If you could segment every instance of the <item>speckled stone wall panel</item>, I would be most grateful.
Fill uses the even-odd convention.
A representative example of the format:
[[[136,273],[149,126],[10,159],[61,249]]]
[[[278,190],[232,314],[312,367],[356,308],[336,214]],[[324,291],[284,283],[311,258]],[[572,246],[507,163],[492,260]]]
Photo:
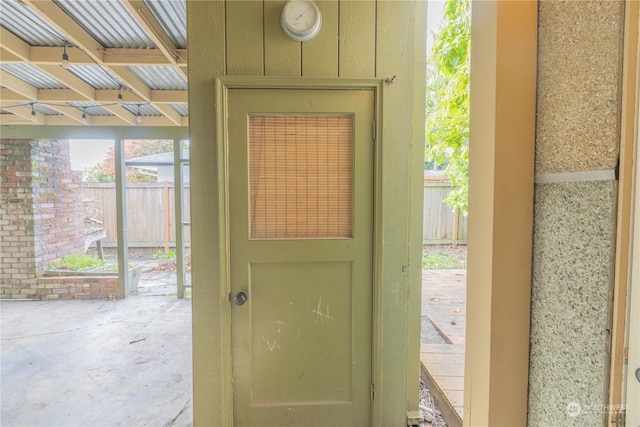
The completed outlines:
[[[529,426],[590,426],[603,425],[608,366],[607,349],[610,338],[607,330],[610,326],[610,303],[613,280],[613,256],[615,244],[615,203],[617,191],[615,181],[540,184],[536,186],[534,224],[534,258],[531,317],[530,353]]]
[[[539,1],[539,8],[536,169],[536,174],[611,169],[615,168],[618,154],[621,63],[624,20],[624,2],[614,1]]]

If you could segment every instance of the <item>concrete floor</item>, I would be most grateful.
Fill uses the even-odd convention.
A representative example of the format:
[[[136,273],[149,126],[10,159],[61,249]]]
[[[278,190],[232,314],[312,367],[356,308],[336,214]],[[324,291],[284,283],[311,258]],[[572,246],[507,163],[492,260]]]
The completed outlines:
[[[138,295],[115,301],[29,301],[0,303],[1,337],[0,365],[1,426],[44,426],[49,427],[125,426],[183,427],[192,425],[191,299],[180,300],[173,296],[142,292]]]
[[[104,301],[0,301],[0,426],[90,427],[134,426],[181,427],[192,426],[191,299],[178,300],[175,295],[175,277],[168,272],[144,273],[137,292],[124,300]],[[442,353],[442,348],[464,347],[465,312],[464,271],[423,272],[423,315],[440,330],[423,331],[422,360],[423,366],[437,374],[434,363],[427,357],[429,353]],[[452,411],[461,412],[461,399],[454,399],[461,389],[447,386],[449,378],[436,376],[444,398],[439,406],[451,406]],[[440,333],[453,345],[441,344]],[[455,366],[463,369],[462,357]],[[426,351],[437,347],[438,352]]]

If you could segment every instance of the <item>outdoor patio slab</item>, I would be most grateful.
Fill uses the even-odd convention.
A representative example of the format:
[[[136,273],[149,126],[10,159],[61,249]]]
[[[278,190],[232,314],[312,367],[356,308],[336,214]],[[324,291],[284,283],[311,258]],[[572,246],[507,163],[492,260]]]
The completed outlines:
[[[1,331],[1,426],[163,426],[184,427],[192,425],[191,300],[175,298],[175,285],[171,285],[170,273],[160,273],[148,280],[143,276],[138,293],[123,300],[60,301],[4,301],[0,303]],[[433,395],[441,394],[440,408],[451,427],[457,424],[450,419],[462,419],[466,272],[462,270],[423,271],[423,294],[422,315],[427,317],[455,344],[422,344],[421,351],[423,374],[431,379],[430,389]],[[452,408],[453,413],[446,416],[447,408]]]
[[[1,426],[163,426],[184,427],[192,425],[191,300],[167,296],[131,296],[121,300],[24,301],[0,302],[1,332]]]

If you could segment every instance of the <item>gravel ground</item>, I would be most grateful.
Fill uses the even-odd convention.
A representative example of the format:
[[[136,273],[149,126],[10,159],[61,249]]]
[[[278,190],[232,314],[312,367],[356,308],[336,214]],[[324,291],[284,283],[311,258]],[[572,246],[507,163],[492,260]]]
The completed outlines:
[[[426,385],[422,379],[420,379],[420,404],[432,410],[434,415],[433,420],[431,423],[422,424],[426,426],[439,427],[447,427],[447,426],[439,410],[437,409],[429,391]]]

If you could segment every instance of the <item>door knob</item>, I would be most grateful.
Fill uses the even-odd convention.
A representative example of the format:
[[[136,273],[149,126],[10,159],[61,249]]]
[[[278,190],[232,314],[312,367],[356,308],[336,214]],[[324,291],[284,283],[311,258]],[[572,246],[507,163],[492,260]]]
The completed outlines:
[[[248,294],[244,291],[240,291],[233,295],[232,300],[236,305],[240,306],[244,305],[248,298]]]

